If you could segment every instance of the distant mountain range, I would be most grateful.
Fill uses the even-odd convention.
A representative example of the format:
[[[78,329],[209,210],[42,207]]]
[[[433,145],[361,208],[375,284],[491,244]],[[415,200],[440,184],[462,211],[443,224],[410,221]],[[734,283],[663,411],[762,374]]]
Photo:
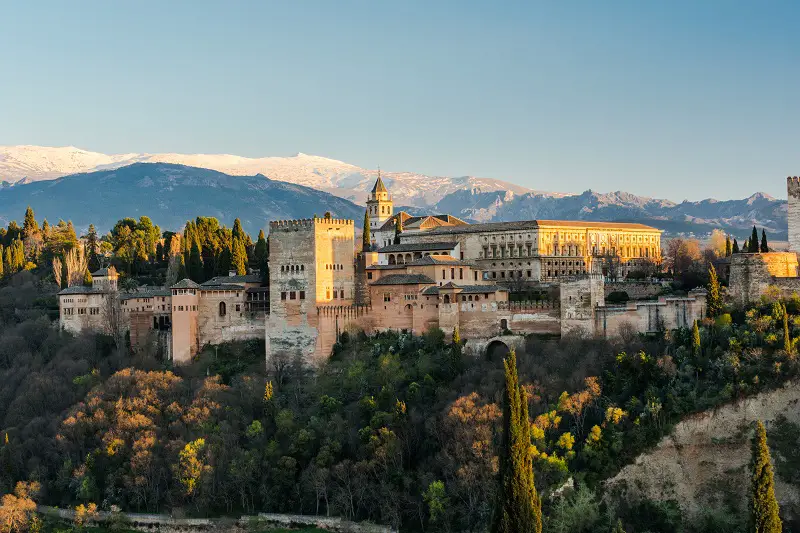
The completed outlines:
[[[255,235],[262,227],[266,232],[270,220],[306,218],[330,211],[335,218],[346,218],[363,221],[364,208],[349,201],[315,189],[269,179],[262,175],[250,176],[231,176],[217,171],[165,163],[137,163],[117,169],[78,174],[56,179],[17,185],[0,189],[0,223],[5,225],[11,220],[22,221],[26,206],[32,206],[40,223],[45,217],[53,224],[60,219],[72,220],[77,229],[84,230],[92,223],[102,232],[109,230],[120,218],[148,216],[163,229],[181,230],[186,221],[199,216],[213,216],[230,227],[238,216],[245,230]]]
[[[70,218],[79,227],[92,223],[105,228],[123,216],[146,214],[164,228],[177,229],[188,219],[200,214],[218,216],[224,223],[239,215],[249,230],[265,227],[268,220],[309,216],[330,210],[338,216],[353,218],[360,227],[365,200],[379,172],[324,157],[301,154],[290,157],[249,158],[231,155],[142,154],[138,153],[108,155],[70,147],[0,146],[0,221],[20,217],[29,202],[40,216]],[[687,234],[704,235],[717,228],[745,238],[753,224],[766,228],[774,241],[787,239],[787,203],[759,192],[743,200],[718,201],[713,199],[678,203],[620,192],[606,193],[587,191],[580,194],[537,191],[495,179],[471,177],[438,177],[406,172],[383,172],[381,176],[394,197],[396,207],[417,213],[449,213],[474,222],[518,220],[539,218],[628,221],[650,224],[666,231],[668,235]]]

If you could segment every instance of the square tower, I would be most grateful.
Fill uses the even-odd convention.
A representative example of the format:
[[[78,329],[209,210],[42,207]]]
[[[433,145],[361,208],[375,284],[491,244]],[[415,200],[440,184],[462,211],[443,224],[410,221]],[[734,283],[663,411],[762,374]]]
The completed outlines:
[[[354,225],[352,220],[335,219],[328,215],[320,218],[271,222],[269,239],[270,313],[282,318],[308,313],[318,305],[352,305],[355,288],[354,253]]]
[[[367,204],[370,228],[371,231],[379,229],[387,220],[393,216],[393,202],[389,193],[383,182],[380,173],[371,191]]]
[[[788,232],[789,250],[796,253],[800,252],[800,177],[796,176],[789,176],[787,180],[788,210]]]

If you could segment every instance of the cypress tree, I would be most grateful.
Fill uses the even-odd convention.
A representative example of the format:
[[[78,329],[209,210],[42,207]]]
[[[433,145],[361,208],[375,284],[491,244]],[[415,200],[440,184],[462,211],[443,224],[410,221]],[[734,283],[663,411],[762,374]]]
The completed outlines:
[[[398,213],[395,224],[395,231],[394,244],[400,244],[400,237],[403,232],[402,213]]]
[[[245,275],[247,272],[247,255],[243,240],[234,236],[232,250],[232,266],[236,271],[237,275]]]
[[[729,258],[732,254],[732,249],[731,240],[729,235],[726,235],[725,252],[725,256]]]
[[[98,236],[94,225],[90,223],[86,239],[86,250],[88,254],[88,260],[89,268],[93,270],[99,268],[98,253]]]
[[[783,308],[782,320],[783,322],[783,328],[784,350],[787,355],[792,355],[792,344],[790,332],[789,327],[788,315],[788,311],[784,303]]]
[[[193,281],[199,283],[203,281],[204,274],[203,265],[200,249],[196,241],[192,243],[189,256],[189,261],[187,267],[187,273],[189,278]]]
[[[759,250],[759,244],[757,230],[754,224],[753,227],[748,250],[751,253],[757,253]]]
[[[769,252],[769,249],[766,234],[764,229],[762,227],[762,235],[761,239],[760,250],[763,254]]]
[[[736,254],[740,253],[740,251],[738,243],[736,239],[734,237],[732,249],[732,254]]]
[[[701,339],[697,320],[695,320],[693,324],[692,333],[692,348],[695,355],[699,354],[701,346]]]
[[[4,253],[3,255],[4,250],[2,245],[0,245],[0,277],[1,279],[4,275],[4,260],[3,262]]]
[[[504,427],[502,448],[500,454],[500,474],[496,505],[491,528],[491,533],[542,533],[541,502],[535,487],[532,464],[530,422],[528,417],[527,396],[523,388],[519,386],[515,353],[512,351],[504,362],[506,380],[503,423]]]
[[[369,219],[369,214],[367,210],[365,210],[364,221],[363,225],[362,248],[363,251],[369,251],[371,248],[371,237]]]
[[[259,232],[254,251],[254,259],[256,263],[256,266],[260,271],[262,279],[269,279],[265,277],[267,271],[268,253],[267,242],[262,228]]]
[[[177,279],[180,280],[185,279],[187,276],[186,266],[184,261],[184,257],[182,254],[178,256],[178,262]]]
[[[452,344],[456,346],[460,346],[461,341],[460,334],[458,326],[455,326],[453,331],[452,338]]]
[[[770,454],[767,444],[766,432],[762,422],[758,420],[752,448],[750,506],[750,520],[749,531],[759,533],[780,533],[782,529],[782,523],[779,514],[779,507],[774,492],[774,482]]]
[[[709,282],[707,287],[708,291],[707,300],[707,316],[713,318],[721,314],[723,305],[720,287],[715,267],[711,263],[709,266]]]
[[[88,268],[85,271],[83,281],[83,285],[89,287],[91,287],[93,283],[93,280],[90,272]]]

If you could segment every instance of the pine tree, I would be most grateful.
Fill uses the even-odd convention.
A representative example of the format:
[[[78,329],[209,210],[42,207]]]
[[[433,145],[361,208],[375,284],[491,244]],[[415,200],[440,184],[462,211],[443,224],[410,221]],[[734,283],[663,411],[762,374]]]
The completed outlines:
[[[729,235],[726,235],[725,250],[725,256],[729,258],[732,254],[732,247],[731,240]]]
[[[198,283],[204,281],[204,275],[203,264],[200,249],[197,242],[193,242],[190,250],[189,261],[187,267],[187,274],[190,279]]]
[[[692,348],[695,355],[699,354],[701,347],[701,340],[700,333],[697,320],[695,320],[693,324],[692,331]]]
[[[83,285],[89,287],[91,287],[93,283],[93,280],[90,272],[88,268],[85,271],[83,281]]]
[[[774,484],[773,471],[769,449],[767,445],[767,437],[765,428],[762,422],[758,421],[752,447],[750,506],[750,523],[748,531],[759,533],[780,533],[782,529],[782,523],[779,514],[779,507],[774,492]]]
[[[712,263],[709,266],[709,278],[707,300],[707,317],[714,318],[721,314],[723,305],[720,286],[715,268]]]
[[[236,270],[237,275],[245,275],[247,272],[247,255],[244,243],[242,239],[234,236],[232,251],[232,268]]]
[[[98,237],[95,226],[90,223],[86,239],[86,251],[88,255],[88,260],[89,268],[92,270],[98,269],[100,265],[98,259],[98,249],[99,251]]]
[[[541,502],[535,487],[532,464],[530,422],[528,417],[527,396],[524,389],[519,385],[515,353],[512,351],[504,362],[506,380],[503,425],[503,443],[500,455],[500,481],[497,495],[498,499],[491,527],[492,533],[542,533]]]
[[[783,322],[783,330],[784,350],[787,355],[792,355],[792,342],[790,333],[788,315],[788,311],[785,304],[783,306],[782,320]]]
[[[736,239],[734,237],[732,249],[732,254],[736,254],[740,253],[740,251],[738,243]]]
[[[758,253],[759,249],[759,245],[757,229],[754,225],[753,227],[748,250],[751,253]]]
[[[764,229],[762,227],[762,234],[760,248],[760,252],[765,253],[769,252],[769,250],[766,233]]]
[[[363,225],[362,248],[363,251],[370,251],[371,247],[371,238],[369,218],[369,212],[365,209],[364,221]]]

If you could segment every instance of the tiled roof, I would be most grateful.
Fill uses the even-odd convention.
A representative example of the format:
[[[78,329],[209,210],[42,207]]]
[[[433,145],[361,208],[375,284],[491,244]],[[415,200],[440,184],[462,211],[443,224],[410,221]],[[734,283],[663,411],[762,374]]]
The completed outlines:
[[[211,285],[215,285],[229,283],[261,283],[261,279],[260,275],[254,274],[248,274],[244,275],[222,276],[215,277],[201,284],[202,286]]]
[[[98,269],[97,271],[91,273],[92,278],[93,277],[99,277],[108,276],[108,268],[103,267],[105,268]]]
[[[162,297],[171,296],[171,292],[170,289],[161,287],[141,287],[133,291],[120,294],[120,300],[125,300],[139,298],[143,298]]]
[[[188,289],[186,288],[195,289],[200,288],[200,285],[193,281],[189,279],[184,279],[179,281],[174,285],[169,288],[174,289]]]
[[[83,294],[98,294],[107,293],[108,291],[102,288],[92,287],[80,285],[74,285],[76,286],[71,286],[64,289],[59,292],[58,295]]]
[[[372,284],[377,286],[386,285],[404,285],[427,284],[432,284],[436,282],[427,276],[419,274],[389,274],[391,275],[383,276]]]
[[[375,193],[378,192],[388,192],[380,176],[381,175],[379,175],[373,187],[371,192]]]
[[[444,265],[453,266],[475,266],[474,264],[469,262],[458,259],[451,256],[435,256],[431,255],[416,259],[406,264],[406,266]]]
[[[365,268],[368,270],[388,270],[405,269],[406,265],[405,264],[385,265],[377,264],[373,264]]]
[[[459,244],[456,242],[432,242],[430,243],[408,243],[387,245],[377,250],[378,253],[407,252],[424,251],[437,250],[435,251],[446,250],[452,250]]]
[[[434,295],[439,294],[440,289],[445,288],[454,288],[461,289],[461,294],[477,294],[484,293],[507,292],[506,288],[495,285],[469,285],[461,286],[449,283],[443,287],[435,286],[426,288],[421,293],[425,295]]]
[[[537,220],[527,221],[496,222],[443,227],[430,230],[424,233],[428,235],[440,235],[466,233],[477,233],[501,231],[523,231],[537,229],[541,227],[558,227],[610,229],[643,230],[657,232],[661,231],[656,228],[642,224],[636,223],[581,221]]]
[[[394,229],[397,216],[402,220],[403,229],[420,229],[424,227],[447,227],[464,225],[468,225],[468,223],[451,215],[440,214],[438,215],[429,215],[413,216],[404,211],[400,211],[395,215],[391,217],[381,226],[380,230],[387,230]]]
[[[238,290],[240,291],[245,289],[245,287],[241,285],[233,284],[205,284],[205,283],[198,288],[203,291],[222,290]]]

